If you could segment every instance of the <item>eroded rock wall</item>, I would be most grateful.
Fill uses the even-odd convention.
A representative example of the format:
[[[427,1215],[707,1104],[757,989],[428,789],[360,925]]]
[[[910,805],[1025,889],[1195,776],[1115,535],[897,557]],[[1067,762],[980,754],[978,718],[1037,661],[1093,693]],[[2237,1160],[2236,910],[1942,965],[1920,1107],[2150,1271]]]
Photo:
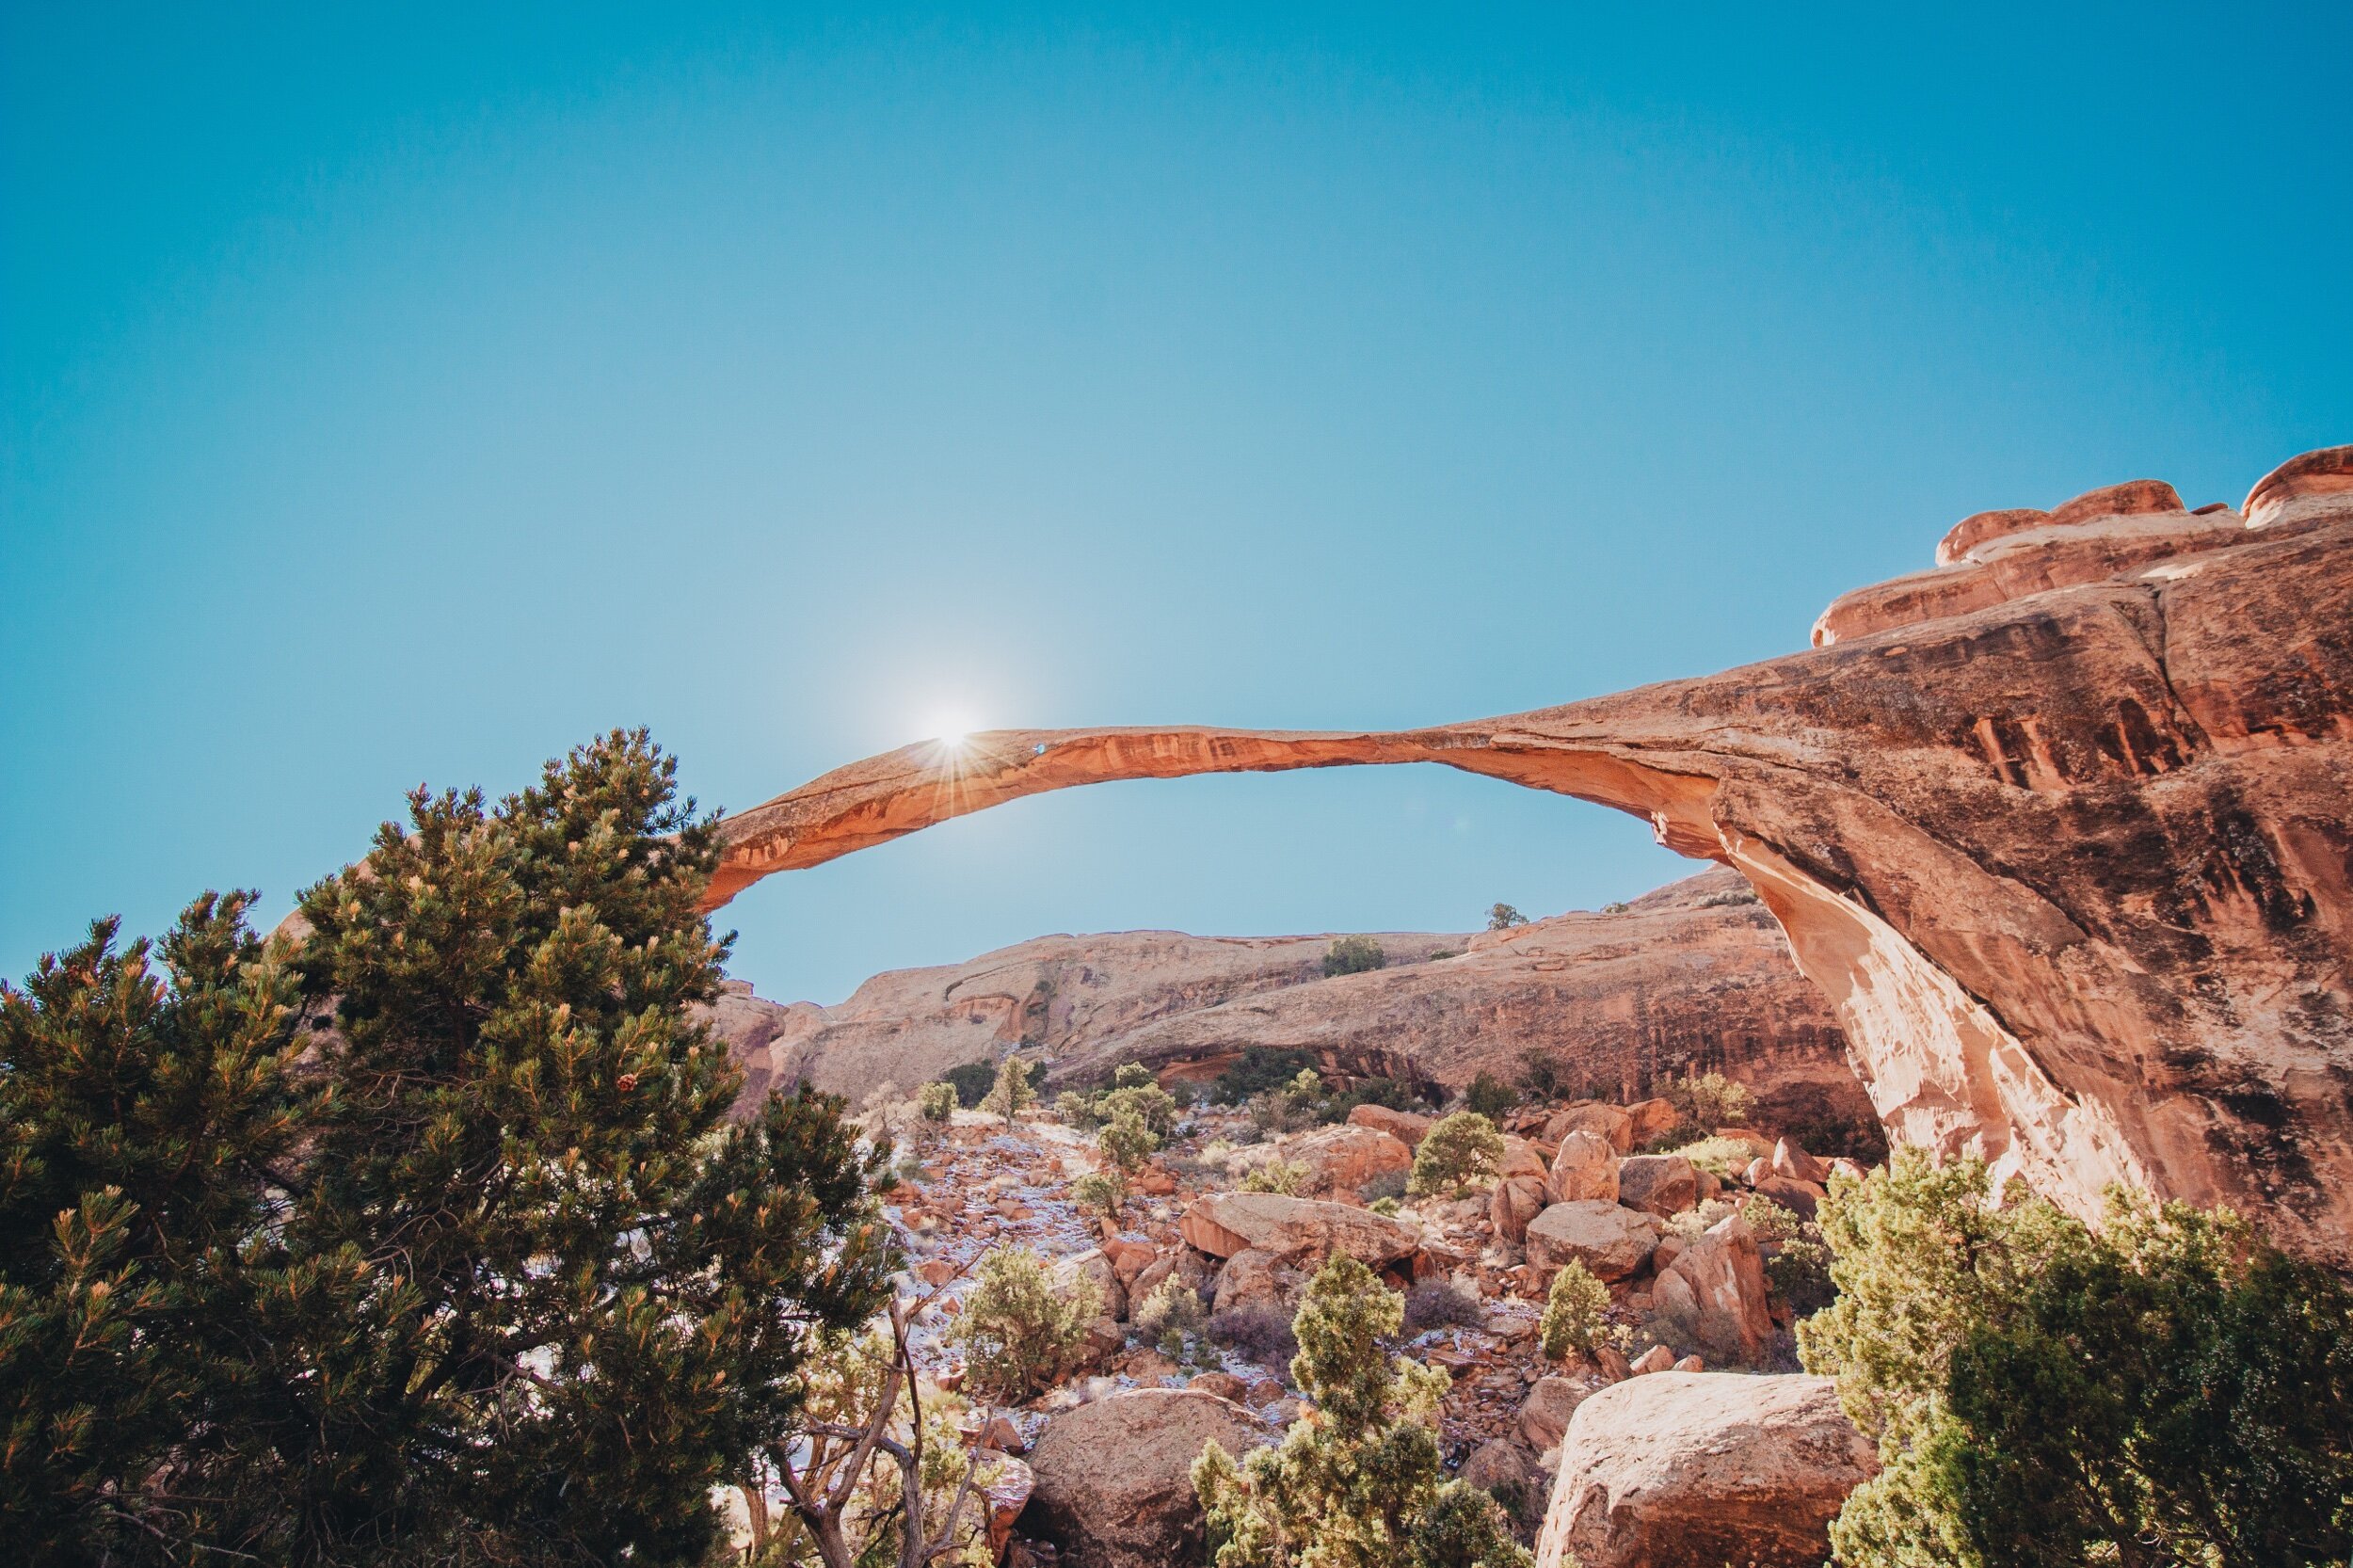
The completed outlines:
[[[1321,968],[1330,936],[1215,939],[1158,931],[1042,937],[956,966],[878,974],[838,1008],[768,1003],[739,988],[719,1008],[719,1024],[747,1068],[752,1092],[803,1079],[858,1099],[888,1081],[904,1090],[961,1064],[1026,1049],[1044,1062],[1050,1083],[1098,1082],[1122,1062],[1141,1061],[1165,1076],[1207,1079],[1254,1047],[1308,1051],[1328,1071],[1426,1078],[1458,1087],[1483,1071],[1513,1079],[1532,1052],[1551,1058],[1575,1084],[1630,1097],[1662,1075],[1716,1067],[1733,1070],[1762,1096],[1761,1119],[1777,1126],[1833,1123],[1869,1113],[1828,1000],[1798,972],[1780,929],[1737,875],[1712,869],[1609,912],[1574,912],[1497,934],[1378,934],[1388,965],[1367,973],[1327,979]]]

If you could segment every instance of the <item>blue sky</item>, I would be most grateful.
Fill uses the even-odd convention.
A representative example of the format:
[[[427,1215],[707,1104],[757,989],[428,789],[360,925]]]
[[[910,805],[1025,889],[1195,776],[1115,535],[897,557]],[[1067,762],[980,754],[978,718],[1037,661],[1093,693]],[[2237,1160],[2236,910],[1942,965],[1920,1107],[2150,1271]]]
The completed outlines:
[[[0,669],[9,735],[0,796],[0,972],[18,974],[104,911],[152,931],[203,887],[257,886],[272,920],[424,780],[514,788],[547,756],[611,724],[651,724],[706,803],[740,808],[943,723],[1398,726],[1511,712],[1793,650],[1834,593],[1919,566],[1958,517],[2147,474],[2226,502],[2294,452],[2353,439],[2352,8],[1685,8],[1587,21],[1547,9],[838,12],[704,7],[8,7],[0,71],[6,159]],[[1161,925],[1218,933],[1471,926],[1497,898],[1542,914],[1631,895],[1688,870],[1630,818],[1419,767],[1115,786],[1029,801],[752,890],[731,908],[740,972],[770,994],[831,1001],[876,968],[955,959],[1037,933]]]

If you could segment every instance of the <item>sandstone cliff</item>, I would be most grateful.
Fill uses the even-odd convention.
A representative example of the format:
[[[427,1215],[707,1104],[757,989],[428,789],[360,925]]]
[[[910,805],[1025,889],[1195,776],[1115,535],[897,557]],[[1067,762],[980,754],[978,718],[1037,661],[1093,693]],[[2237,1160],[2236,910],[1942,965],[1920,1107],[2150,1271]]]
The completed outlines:
[[[2158,481],[2113,487],[2045,512],[1982,513],[1950,533],[1933,571],[1845,598],[1824,614],[1811,650],[1743,669],[1497,719],[1388,733],[1242,732],[1193,728],[991,732],[958,748],[920,745],[844,768],[732,820],[714,903],[770,872],[814,864],[947,818],[1042,791],[1115,778],[1432,760],[1643,814],[1669,848],[1734,866],[1755,887],[1845,1028],[1858,1073],[1895,1136],[1944,1150],[1974,1149],[2084,1212],[2114,1180],[2201,1202],[2228,1201],[2305,1252],[2353,1264],[2353,447],[2295,458],[2255,485],[2243,510],[2188,510]]]
[[[775,1004],[737,990],[717,1010],[754,1091],[801,1079],[857,1099],[887,1081],[906,1089],[960,1064],[1028,1048],[1045,1062],[1050,1082],[1098,1081],[1121,1062],[1141,1061],[1168,1077],[1209,1078],[1252,1046],[1309,1051],[1327,1071],[1428,1078],[1457,1086],[1486,1070],[1510,1079],[1530,1050],[1553,1057],[1572,1080],[1628,1096],[1661,1074],[1719,1066],[1735,1072],[1760,1094],[1764,1121],[1804,1124],[1868,1113],[1827,1000],[1798,973],[1778,927],[1736,875],[1719,869],[1658,890],[1610,913],[1576,912],[1495,934],[1381,934],[1386,968],[1329,979],[1321,968],[1329,936],[1216,939],[1159,931],[1042,937],[956,966],[878,974],[838,1008]]]

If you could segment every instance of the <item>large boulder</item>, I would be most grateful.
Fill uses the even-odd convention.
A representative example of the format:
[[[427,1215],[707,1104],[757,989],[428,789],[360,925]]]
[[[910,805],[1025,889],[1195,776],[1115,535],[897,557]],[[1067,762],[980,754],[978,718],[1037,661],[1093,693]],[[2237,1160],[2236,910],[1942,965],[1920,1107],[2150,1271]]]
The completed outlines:
[[[1518,1176],[1498,1182],[1491,1194],[1489,1212],[1490,1223],[1498,1236],[1513,1243],[1524,1242],[1529,1224],[1548,1205],[1545,1182],[1531,1176]]]
[[[1754,1192],[1805,1219],[1814,1219],[1825,1195],[1823,1188],[1816,1184],[1769,1174],[1752,1183]]]
[[[1623,1280],[1640,1271],[1657,1246],[1659,1234],[1657,1221],[1650,1215],[1611,1203],[1587,1200],[1550,1205],[1529,1225],[1525,1240],[1529,1263],[1548,1274],[1573,1260],[1582,1262],[1596,1277],[1606,1281]]]
[[[1580,1403],[1561,1445],[1560,1468],[1538,1544],[1537,1568],[1562,1568],[1572,1552],[1584,1568],[1720,1568],[1728,1561],[1763,1568],[1818,1568],[1828,1554],[1828,1526],[1849,1492],[1878,1470],[1872,1448],[1839,1409],[1833,1382],[1825,1378],[1665,1371],[1613,1385]]]
[[[1405,1223],[1346,1205],[1270,1193],[1225,1192],[1203,1195],[1185,1214],[1178,1228],[1186,1240],[1200,1250],[1225,1258],[1250,1248],[1287,1256],[1308,1256],[1318,1259],[1341,1251],[1374,1268],[1409,1256],[1420,1244],[1419,1231]]]
[[[1097,1292],[1099,1312],[1117,1320],[1124,1320],[1128,1312],[1128,1290],[1112,1261],[1101,1249],[1090,1249],[1057,1261],[1051,1268],[1052,1278],[1065,1288],[1082,1279],[1092,1283]]]
[[[1191,1467],[1208,1441],[1214,1440],[1237,1456],[1270,1440],[1266,1430],[1242,1407],[1208,1392],[1186,1389],[1138,1389],[1114,1394],[1054,1416],[1029,1457],[1034,1491],[1023,1522],[1026,1531],[1054,1542],[1071,1568],[1164,1568],[1199,1551],[1205,1516],[1191,1482]]]
[[[1713,1361],[1756,1364],[1769,1349],[1773,1331],[1761,1251],[1747,1222],[1736,1214],[1723,1219],[1680,1253],[1659,1274],[1653,1292],[1657,1310],[1688,1334]]]
[[[1607,1140],[1595,1132],[1571,1129],[1561,1141],[1545,1182],[1547,1202],[1595,1200],[1615,1203],[1621,1198],[1617,1154]]]
[[[1356,1192],[1380,1176],[1409,1173],[1414,1156],[1405,1143],[1387,1132],[1358,1125],[1347,1124],[1320,1128],[1279,1144],[1279,1158],[1305,1163],[1310,1173],[1304,1192],[1308,1195],[1326,1195],[1340,1192]]]
[[[1503,1137],[1503,1152],[1497,1167],[1497,1176],[1502,1180],[1529,1175],[1540,1180],[1548,1178],[1549,1167],[1545,1155],[1535,1144],[1525,1139],[1508,1134]]]
[[[1549,1374],[1537,1380],[1522,1404],[1517,1416],[1517,1429],[1524,1442],[1540,1454],[1560,1445],[1577,1408],[1606,1383]]]
[[[1601,1138],[1620,1154],[1630,1152],[1634,1144],[1634,1120],[1623,1107],[1597,1101],[1588,1101],[1573,1104],[1554,1113],[1544,1126],[1543,1136],[1545,1142],[1559,1144],[1572,1131],[1589,1131]]]
[[[1683,1122],[1682,1113],[1672,1100],[1662,1097],[1655,1097],[1629,1105],[1626,1110],[1632,1125],[1632,1136],[1637,1146],[1674,1131]]]
[[[1785,1137],[1777,1142],[1770,1154],[1771,1167],[1774,1174],[1793,1180],[1818,1185],[1826,1184],[1832,1172],[1829,1165],[1810,1154],[1791,1139]]]
[[[1227,1260],[1217,1275],[1213,1311],[1224,1312],[1251,1307],[1289,1308],[1305,1283],[1301,1271],[1287,1266],[1276,1254],[1257,1249],[1246,1249]]]
[[[1433,1122],[1432,1117],[1375,1104],[1360,1104],[1351,1109],[1347,1121],[1349,1125],[1365,1128],[1388,1134],[1411,1148],[1416,1147]]]
[[[1629,1207],[1642,1209],[1664,1218],[1694,1207],[1699,1201],[1699,1172],[1689,1160],[1680,1155],[1634,1156],[1620,1161],[1618,1201]]]

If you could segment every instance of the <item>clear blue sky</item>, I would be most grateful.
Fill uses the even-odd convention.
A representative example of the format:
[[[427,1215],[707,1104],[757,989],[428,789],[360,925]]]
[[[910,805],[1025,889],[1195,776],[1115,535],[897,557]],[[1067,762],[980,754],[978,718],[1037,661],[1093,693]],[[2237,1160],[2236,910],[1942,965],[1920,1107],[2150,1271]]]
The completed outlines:
[[[1657,20],[1518,12],[915,13],[780,21],[786,7],[6,7],[6,196],[0,972],[18,974],[106,910],[152,931],[203,887],[257,886],[268,916],[348,857],[415,781],[516,787],[544,756],[611,724],[651,724],[706,803],[740,808],[964,713],[983,724],[1410,725],[1533,707],[1792,650],[1835,592],[1920,566],[1951,520],[2145,474],[2228,502],[2281,457],[2353,435],[2353,8],[1975,7],[1940,22],[1901,7],[1609,7]],[[741,972],[772,995],[834,1000],[875,968],[955,959],[1043,931],[1167,926],[1219,933],[1471,926],[1497,898],[1545,913],[1631,895],[1686,870],[1632,820],[1437,769],[1120,785],[1031,801],[755,889],[732,908]]]

